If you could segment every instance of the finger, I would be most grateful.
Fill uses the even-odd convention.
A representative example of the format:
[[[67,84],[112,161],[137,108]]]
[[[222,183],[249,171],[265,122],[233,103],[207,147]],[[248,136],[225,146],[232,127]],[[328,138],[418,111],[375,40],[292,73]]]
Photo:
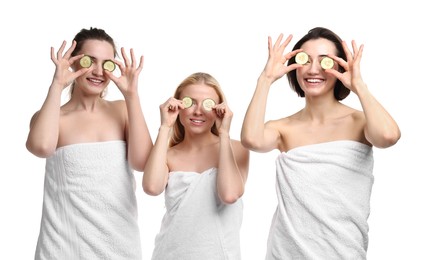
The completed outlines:
[[[137,64],[133,48],[130,49],[131,61],[131,65],[132,67],[136,67],[136,63]]]
[[[62,53],[66,45],[66,41],[63,41],[63,42],[57,53],[57,58],[62,57]]]
[[[292,38],[293,37],[291,33],[286,39],[280,47],[279,45],[279,52],[283,53],[284,49],[285,49],[292,39]]]
[[[126,67],[129,67],[129,61],[124,49],[124,46],[123,48],[122,46],[121,51],[124,61],[124,63]]]
[[[352,60],[352,54],[347,45],[345,41],[342,41],[342,43],[343,49],[347,57],[347,62],[353,61]]]
[[[283,38],[283,33],[280,33],[277,40],[276,41],[274,45],[274,49],[278,48],[277,49],[280,47],[280,44]]]
[[[356,40],[352,40],[351,44],[352,42],[352,46],[354,53],[357,52],[358,48],[357,49],[357,45],[355,41]]]
[[[57,59],[55,55],[54,48],[55,47],[51,47],[50,49],[50,53],[51,59],[55,64],[57,63]]]
[[[119,60],[115,59],[111,60],[117,65],[121,72],[124,71],[125,71],[125,69],[124,64]]]
[[[140,62],[138,67],[137,70],[139,73],[143,68],[144,58],[143,54],[140,58]]]
[[[81,59],[84,55],[85,54],[78,54],[80,55],[75,55],[77,56],[72,57],[69,59],[69,63],[72,64],[77,60]]]
[[[65,52],[64,58],[69,59],[69,58],[74,50],[76,46],[76,44],[77,44],[75,40],[72,43],[71,47]],[[65,47],[65,46],[66,45],[62,46]]]
[[[357,54],[357,59],[361,60],[359,59],[361,59],[364,47],[364,46],[365,45],[361,44]]]

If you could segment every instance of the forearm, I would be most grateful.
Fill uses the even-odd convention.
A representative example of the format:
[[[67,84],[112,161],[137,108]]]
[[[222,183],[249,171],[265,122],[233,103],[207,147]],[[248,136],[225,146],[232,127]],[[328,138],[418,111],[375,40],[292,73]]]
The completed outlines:
[[[171,127],[161,126],[159,130],[157,138],[145,166],[142,185],[145,192],[150,195],[158,195],[163,192],[167,183],[169,170],[167,164],[167,159],[168,143]]]
[[[380,148],[385,148],[394,145],[399,139],[401,135],[400,130],[396,122],[383,106],[378,102],[368,89],[366,85],[361,86],[363,87],[358,88],[357,93],[363,109],[365,116],[366,120],[365,133],[367,140],[373,145]]]
[[[32,119],[30,125],[30,130],[27,138],[26,145],[27,149],[32,153],[37,156],[45,158],[53,154],[56,149],[59,135],[59,123],[60,115],[61,97],[62,89],[52,84],[49,89],[47,96],[41,108]]]
[[[150,152],[153,146],[151,137],[141,107],[139,98],[136,94],[135,96],[126,98],[126,102],[128,117],[128,135],[127,139],[128,151],[128,160],[132,168],[139,171],[143,171]]]
[[[241,173],[236,160],[229,135],[227,134],[220,134],[220,138],[219,161],[218,165],[217,186],[217,190],[219,198],[225,203],[229,204],[233,203],[243,195],[244,191],[245,181]]]
[[[247,110],[243,123],[241,133],[241,140],[244,145],[245,146],[252,149],[256,149],[263,142],[264,132],[265,115],[267,99],[272,81],[263,74],[258,79],[256,88],[253,96]]]

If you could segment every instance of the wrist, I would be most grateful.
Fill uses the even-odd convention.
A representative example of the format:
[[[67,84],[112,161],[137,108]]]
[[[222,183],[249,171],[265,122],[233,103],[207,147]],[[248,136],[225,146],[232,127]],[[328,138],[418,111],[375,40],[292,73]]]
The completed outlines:
[[[230,135],[229,132],[226,132],[222,131],[224,132],[219,132],[219,137],[221,138],[225,138],[230,139]]]

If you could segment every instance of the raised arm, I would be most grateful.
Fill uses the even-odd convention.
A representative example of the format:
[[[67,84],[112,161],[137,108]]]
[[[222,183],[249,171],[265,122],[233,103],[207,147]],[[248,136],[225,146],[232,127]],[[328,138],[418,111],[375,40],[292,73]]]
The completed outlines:
[[[217,189],[218,195],[221,201],[227,204],[235,203],[244,193],[245,184],[248,176],[249,160],[249,150],[242,146],[239,141],[231,140],[229,134],[230,126],[233,115],[233,113],[224,101],[223,103],[218,105],[213,108],[217,115],[216,123],[219,133],[219,140],[220,144],[219,153],[217,184]]]
[[[267,152],[272,150],[278,148],[278,143],[281,138],[279,132],[274,128],[265,123],[265,115],[267,99],[271,85],[278,79],[282,77],[290,71],[300,66],[302,66],[295,63],[288,66],[285,65],[288,59],[294,56],[299,50],[283,55],[284,50],[292,39],[292,35],[288,36],[285,41],[281,44],[283,36],[281,33],[274,45],[272,45],[271,37],[268,37],[268,47],[269,53],[267,62],[265,67],[258,79],[256,89],[249,105],[242,125],[241,138],[242,144],[249,149],[258,152]]]
[[[167,156],[169,140],[172,128],[177,118],[180,109],[184,109],[181,101],[171,98],[164,103],[160,105],[161,121],[161,125],[154,145],[152,149],[144,170],[142,185],[145,192],[150,195],[156,196],[162,193],[167,185],[169,169],[167,163]]]
[[[27,138],[26,145],[27,149],[36,156],[44,158],[48,157],[53,154],[56,149],[59,135],[59,124],[61,100],[61,94],[63,90],[74,81],[74,79],[85,73],[88,69],[84,68],[74,72],[70,70],[71,65],[77,60],[83,56],[83,54],[72,57],[70,56],[76,45],[74,41],[72,45],[62,56],[66,43],[64,40],[55,57],[54,48],[51,46],[51,58],[56,67],[53,79],[48,91],[47,96],[40,110],[33,115],[30,124],[30,130]]]
[[[140,73],[143,67],[143,56],[141,56],[139,65],[137,67],[137,61],[133,49],[130,49],[131,61],[127,56],[123,48],[120,49],[124,60],[124,64],[118,61],[115,61],[118,65],[121,71],[121,77],[116,77],[109,71],[105,70],[105,72],[117,86],[123,95],[124,96],[127,109],[128,120],[126,128],[127,141],[128,159],[130,165],[134,170],[143,171],[150,152],[153,145],[152,141],[145,119],[141,106],[138,91],[138,81]]]
[[[344,73],[340,73],[334,70],[329,70],[329,73],[333,74],[344,83],[343,84],[357,95],[359,99],[365,116],[366,122],[364,132],[366,139],[374,146],[381,148],[386,148],[392,146],[400,139],[401,135],[400,129],[394,119],[372,94],[363,80],[360,71],[360,63],[363,51],[363,45],[358,48],[354,40],[352,42],[353,53],[351,53],[346,43],[344,41],[343,44],[344,50],[347,56],[347,62],[337,57],[332,57],[346,70]]]

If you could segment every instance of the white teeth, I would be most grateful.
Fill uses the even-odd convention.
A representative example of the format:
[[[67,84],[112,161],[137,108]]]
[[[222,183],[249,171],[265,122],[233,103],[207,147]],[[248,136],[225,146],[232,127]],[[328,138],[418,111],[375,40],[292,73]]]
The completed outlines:
[[[96,83],[101,83],[102,81],[101,80],[91,79],[89,80]]]
[[[324,80],[316,79],[307,79],[307,82],[314,83],[318,83],[323,81]]]
[[[198,123],[202,123],[204,121],[200,120],[192,120],[193,122]]]

